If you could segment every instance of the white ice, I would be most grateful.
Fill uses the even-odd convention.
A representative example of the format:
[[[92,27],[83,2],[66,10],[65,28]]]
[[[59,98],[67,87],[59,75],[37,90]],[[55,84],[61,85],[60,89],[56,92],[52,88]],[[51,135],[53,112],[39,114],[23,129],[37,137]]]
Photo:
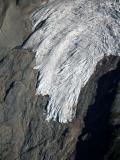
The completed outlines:
[[[120,5],[118,3],[111,0],[98,1],[96,0],[50,0],[47,5],[43,5],[36,11],[32,14],[31,18],[33,26],[33,33],[23,47],[26,48],[32,48],[36,55],[36,64],[35,69],[37,69],[40,74],[38,79],[39,83],[37,90],[37,94],[45,95],[49,95],[50,99],[47,108],[47,120],[53,119],[58,121],[64,123],[71,121],[75,117],[78,100],[80,94],[81,88],[83,88],[93,73],[97,64],[104,56],[113,55],[120,55],[119,49],[120,33],[120,14],[118,15]]]

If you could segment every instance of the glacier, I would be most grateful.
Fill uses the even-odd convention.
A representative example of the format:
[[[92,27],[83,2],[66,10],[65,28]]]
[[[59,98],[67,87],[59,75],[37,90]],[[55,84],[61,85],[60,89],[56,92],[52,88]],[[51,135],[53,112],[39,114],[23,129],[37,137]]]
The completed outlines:
[[[47,107],[47,115],[46,119],[49,121],[50,119],[64,123],[71,122],[74,117],[75,117],[78,100],[81,90],[86,84],[95,70],[97,64],[104,56],[115,55],[117,56],[120,55],[120,4],[118,0],[76,0],[49,0],[47,4],[42,5],[32,14],[30,18],[32,22],[32,34],[24,44],[23,47],[25,49],[31,48],[35,54],[36,64],[37,65],[33,68],[38,70],[39,74],[38,81],[38,86],[36,92],[37,95],[49,95],[49,101]]]

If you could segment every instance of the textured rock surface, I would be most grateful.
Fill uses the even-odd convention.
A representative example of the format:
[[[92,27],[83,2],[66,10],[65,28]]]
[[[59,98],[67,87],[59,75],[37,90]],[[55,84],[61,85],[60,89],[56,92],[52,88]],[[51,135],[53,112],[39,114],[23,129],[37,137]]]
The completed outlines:
[[[104,160],[119,160],[120,158],[120,149],[119,151],[120,147],[120,82],[119,82],[117,87],[117,91],[115,99],[112,107],[111,116],[111,122],[114,128],[113,137],[114,137],[112,143],[111,141],[111,146],[108,153],[107,152],[106,159]]]
[[[119,57],[109,56],[111,57],[105,57],[97,66],[96,70],[86,85],[81,91],[78,104],[76,117],[73,119],[72,123],[65,124],[61,124],[57,122],[46,122],[46,108],[48,101],[48,96],[35,95],[36,91],[38,72],[32,68],[35,66],[35,55],[29,50],[25,50],[18,46],[27,38],[31,31],[31,25],[29,19],[28,19],[31,12],[39,6],[36,0],[32,1],[18,0],[16,6],[16,1],[12,0],[8,1],[0,1],[0,26],[6,35],[7,38],[5,38],[3,32],[0,33],[0,160],[74,160],[76,156],[76,145],[78,137],[81,133],[84,126],[84,118],[89,107],[94,101],[96,93],[97,83],[100,77],[110,71],[115,69],[120,59]],[[106,157],[110,157],[114,149],[112,148]],[[119,106],[114,105],[115,110],[119,110]],[[115,124],[120,121],[115,117]],[[116,104],[120,103],[116,99]],[[16,15],[18,16],[16,19]]]

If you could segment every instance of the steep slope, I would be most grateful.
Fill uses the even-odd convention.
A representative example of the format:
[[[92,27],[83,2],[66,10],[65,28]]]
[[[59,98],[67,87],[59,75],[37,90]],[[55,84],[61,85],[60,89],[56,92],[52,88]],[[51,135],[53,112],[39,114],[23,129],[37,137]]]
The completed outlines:
[[[119,32],[120,21],[119,2],[110,0],[102,1],[91,1],[75,0],[77,1],[69,0],[50,0],[47,4],[40,7],[37,11],[33,13],[31,17],[33,25],[33,32],[27,41],[23,44],[23,48],[33,48],[33,50],[36,54],[36,65],[35,67],[39,72],[37,92],[38,95],[49,95],[49,102],[47,108],[47,120],[53,119],[65,123],[72,120],[75,117],[78,100],[81,89],[85,86],[92,74],[93,74],[97,64],[103,57],[111,55],[120,55],[119,45],[120,41],[120,30]]]
[[[40,85],[39,80],[40,73],[33,69],[36,63],[35,53],[29,49],[23,49],[36,33],[40,30],[48,23],[47,20],[39,24],[36,29],[32,31],[30,16],[35,10],[35,16],[37,9],[41,11],[40,6],[43,8],[43,19],[47,11],[44,10],[45,6],[49,8],[50,4],[53,9],[56,5],[58,6],[65,7],[60,3],[64,2],[62,0],[57,4],[58,1],[54,2],[50,1],[50,3],[40,5],[40,1],[34,0],[20,0],[16,1],[12,0],[0,0],[0,26],[2,30],[0,33],[0,160],[75,160],[79,153],[79,159],[83,160],[80,150],[76,146],[77,142],[79,142],[79,138],[83,132],[87,122],[84,120],[90,109],[96,99],[98,83],[102,76],[115,71],[120,62],[120,58],[117,56],[104,56],[98,63],[93,73],[83,88],[77,88],[81,90],[78,100],[77,108],[75,108],[76,114],[71,123],[62,124],[55,121],[46,122],[46,118],[48,115],[47,107],[49,102],[49,95],[44,96],[40,95],[36,95],[36,87]],[[110,3],[110,9],[107,15],[113,16],[113,21],[116,19],[115,23],[119,24],[118,20],[119,16],[119,12],[115,8],[120,1],[116,0],[114,4]],[[118,42],[117,36],[113,36],[113,32],[109,29],[107,29],[111,35],[110,48],[117,49],[111,42],[115,40],[114,44],[117,46]],[[119,153],[116,149],[117,147],[112,146],[108,153],[104,153],[103,157],[112,158],[113,152],[119,154]],[[111,112],[114,107],[119,110],[119,102],[117,102],[115,97],[115,100],[118,105],[110,104]],[[97,1],[91,1],[90,9],[92,4],[99,9],[99,5]],[[82,47],[85,47],[88,43],[86,44],[87,37],[82,43]],[[106,11],[107,7],[102,6],[101,10]],[[110,146],[112,139],[105,145]],[[78,76],[77,81],[81,81],[81,76]],[[59,36],[63,36],[61,32],[56,35]],[[78,15],[79,9],[74,11]],[[100,88],[101,92],[103,92],[104,88]],[[85,49],[90,51],[89,46]],[[101,1],[100,4],[107,3]],[[105,79],[106,84],[109,79]],[[68,34],[67,29],[71,28],[67,27],[66,31]],[[120,121],[115,118],[116,122]],[[75,7],[78,2],[76,0]],[[113,23],[109,22],[110,26]],[[118,26],[115,31],[118,31]],[[92,41],[91,36],[89,41]],[[58,116],[58,121],[61,121]],[[39,40],[39,34],[37,34],[38,38]],[[105,106],[102,104],[101,108]],[[92,12],[91,14],[88,16],[92,16]],[[61,37],[61,43],[63,38]],[[114,94],[118,95],[118,92]],[[98,49],[96,45],[96,50]],[[73,21],[73,23],[77,21]]]

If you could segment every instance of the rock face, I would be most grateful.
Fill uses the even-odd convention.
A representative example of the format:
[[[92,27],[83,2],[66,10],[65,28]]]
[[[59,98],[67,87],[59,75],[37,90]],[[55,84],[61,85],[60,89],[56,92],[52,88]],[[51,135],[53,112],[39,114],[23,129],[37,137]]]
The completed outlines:
[[[84,120],[85,124],[85,126],[83,130],[81,135],[80,135],[76,150],[77,150],[76,159],[80,159],[78,158],[80,157],[85,160],[89,159],[96,160],[103,160],[106,152],[110,148],[111,144],[111,140],[112,140],[117,128],[119,128],[119,127],[110,123],[110,116],[111,112],[115,113],[112,111],[115,106],[116,99],[116,95],[118,88],[118,84],[120,80],[120,66],[118,65],[117,69],[113,70],[111,70],[100,77],[98,81],[97,86],[96,95],[93,104],[89,106],[87,113],[87,114]],[[112,117],[115,122],[115,117],[112,116]],[[116,120],[120,118],[116,116]],[[117,107],[118,109],[119,111],[119,107]]]
[[[38,84],[37,81],[40,74],[35,70],[33,68],[36,64],[35,54],[29,49],[23,49],[23,46],[22,46],[31,33],[31,24],[29,20],[30,13],[37,9],[40,5],[40,1],[35,0],[31,1],[23,0],[16,1],[12,0],[6,1],[8,0],[2,1],[0,0],[0,26],[1,30],[0,37],[0,160],[73,160],[78,159],[84,160],[79,152],[79,147],[77,147],[80,139],[81,133],[83,134],[84,129],[82,129],[86,127],[86,121],[84,121],[84,117],[88,114],[88,108],[92,108],[92,104],[96,101],[96,97],[97,93],[98,83],[102,76],[107,74],[112,71],[117,70],[117,66],[119,65],[120,59],[118,56],[106,56],[100,60],[96,67],[96,69],[89,80],[86,84],[84,88],[82,88],[79,96],[77,108],[75,117],[71,123],[63,124],[56,122],[52,121],[48,122],[45,120],[47,115],[46,108],[49,100],[49,96],[36,95],[36,88]],[[115,155],[119,156],[118,148],[119,130],[119,84],[117,89],[115,91],[115,96],[112,101],[110,105],[112,113],[111,124],[117,126],[117,131],[116,136],[110,139],[106,144],[106,146],[111,146],[110,150],[105,151],[103,156],[107,159],[111,158]],[[115,86],[120,83],[118,73],[113,79]],[[85,140],[90,138],[89,131],[81,138]],[[110,144],[111,140],[114,138],[114,145]],[[107,91],[111,93],[113,89],[111,88]],[[119,16],[117,10],[114,16],[116,15]],[[119,0],[115,2],[119,4]],[[101,105],[101,109],[105,106]],[[112,132],[115,133],[116,129]],[[79,82],[80,78],[79,76],[78,80]],[[97,117],[97,111],[96,114]]]

